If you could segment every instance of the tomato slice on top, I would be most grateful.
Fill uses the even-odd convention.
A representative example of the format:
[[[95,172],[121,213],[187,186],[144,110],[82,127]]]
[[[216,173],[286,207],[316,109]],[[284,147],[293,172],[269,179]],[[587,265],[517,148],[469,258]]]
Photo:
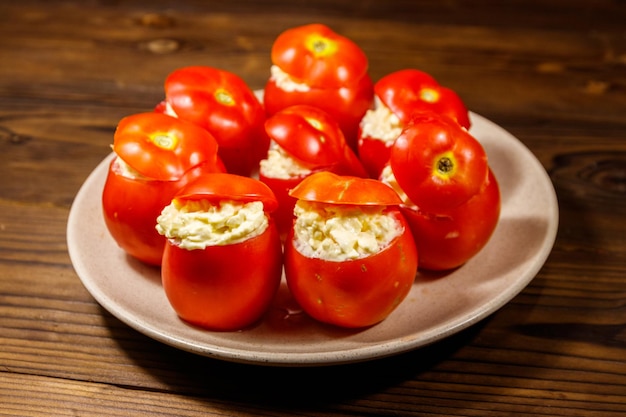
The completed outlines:
[[[397,206],[402,204],[402,200],[392,188],[381,182],[373,179],[350,176],[343,176],[322,170],[307,177],[297,186],[290,193],[291,196],[300,200],[332,204],[374,206]]]
[[[426,111],[431,111],[449,116],[466,129],[470,127],[469,113],[464,103],[455,91],[440,85],[430,74],[414,69],[404,69],[389,74],[378,80],[374,86],[375,95],[404,123],[408,123],[415,112]]]
[[[181,201],[200,200],[205,200],[217,202],[227,200],[239,201],[244,203],[256,201],[262,201],[265,212],[272,212],[277,209],[278,203],[274,194],[268,186],[260,181],[252,178],[228,173],[211,173],[202,175],[179,190],[174,199]]]
[[[281,33],[274,41],[271,52],[271,61],[296,81],[314,88],[338,88],[342,86],[353,84],[364,76],[368,68],[368,60],[365,54],[357,44],[348,38],[338,34],[325,25],[316,23],[292,28]]]
[[[216,162],[218,145],[215,139],[208,131],[192,124],[164,114],[148,112],[135,114],[124,118],[120,121],[114,135],[113,150],[120,158],[140,174],[151,179],[166,181],[174,181],[179,179],[190,169],[204,162]]]

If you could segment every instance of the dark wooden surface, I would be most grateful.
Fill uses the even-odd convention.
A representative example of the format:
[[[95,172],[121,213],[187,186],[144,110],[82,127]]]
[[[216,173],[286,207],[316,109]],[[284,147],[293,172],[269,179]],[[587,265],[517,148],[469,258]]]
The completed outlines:
[[[274,416],[313,415],[370,416],[396,415],[473,416],[623,416],[626,410],[626,2],[617,0],[437,1],[164,1],[20,1],[0,2],[0,336],[0,415],[55,416],[255,415]],[[162,345],[122,324],[93,300],[73,270],[67,251],[65,228],[71,202],[85,178],[108,152],[114,128],[122,116],[150,109],[162,96],[163,77],[178,67],[194,64],[218,66],[238,73],[254,88],[262,87],[269,73],[269,49],[275,37],[285,28],[318,21],[355,40],[368,53],[373,78],[407,66],[425,70],[459,93],[471,109],[511,131],[539,158],[553,181],[560,203],[560,226],[553,252],[530,285],[501,310],[469,329],[426,348],[390,358],[360,364],[317,368],[274,368],[228,363],[201,357]]]

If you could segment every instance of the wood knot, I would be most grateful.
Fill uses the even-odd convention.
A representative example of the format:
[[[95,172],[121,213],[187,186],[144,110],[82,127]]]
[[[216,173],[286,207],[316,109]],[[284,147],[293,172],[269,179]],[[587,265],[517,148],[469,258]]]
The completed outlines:
[[[581,197],[594,197],[603,201],[616,203],[622,200],[626,192],[626,152],[583,152],[558,156],[555,160],[555,166],[551,171],[551,176],[557,187],[566,189],[574,195]]]
[[[145,42],[140,45],[140,49],[146,50],[152,53],[157,54],[166,54],[175,52],[180,49],[180,42],[176,40],[172,39],[155,39],[150,41]]]
[[[13,145],[20,145],[26,143],[32,139],[30,136],[18,134],[9,129],[5,127],[0,126],[0,141],[9,143]]]

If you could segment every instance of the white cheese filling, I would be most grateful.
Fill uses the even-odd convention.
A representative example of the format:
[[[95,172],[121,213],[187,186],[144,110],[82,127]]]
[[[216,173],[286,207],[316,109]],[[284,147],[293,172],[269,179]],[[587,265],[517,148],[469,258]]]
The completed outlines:
[[[276,65],[272,65],[270,69],[270,79],[274,81],[278,87],[284,91],[289,92],[306,92],[310,90],[310,88],[307,84],[295,82],[288,74],[283,71]]]
[[[343,261],[366,257],[377,253],[389,245],[404,230],[401,224],[395,216],[383,212],[384,208],[379,206],[374,207],[364,206],[347,206],[323,204],[303,201],[297,201],[294,211],[296,218],[294,228],[294,242],[296,249],[304,255],[311,258],[319,258],[332,261]]]
[[[380,181],[386,184],[396,191],[397,194],[400,198],[405,206],[412,208],[416,208],[417,207],[409,198],[399,185],[397,181],[389,164],[387,164],[381,172],[380,177]]]
[[[295,177],[307,175],[311,173],[311,170],[303,165],[293,158],[281,147],[276,142],[271,141],[266,159],[260,160],[260,171],[266,178],[289,179]]]
[[[171,204],[165,207],[157,220],[156,228],[159,233],[175,242],[178,246],[188,250],[203,249],[209,246],[227,245],[241,242],[261,234],[265,231],[269,224],[269,220],[263,209],[263,203],[258,201],[246,203],[241,203],[233,201],[223,201],[216,205],[206,200],[202,200],[181,202],[174,199]]]
[[[386,106],[382,103],[378,97],[375,97],[374,109],[367,110],[361,121],[360,125],[362,132],[361,136],[382,141],[388,146],[391,146],[396,139],[401,134],[403,127],[399,118]]]

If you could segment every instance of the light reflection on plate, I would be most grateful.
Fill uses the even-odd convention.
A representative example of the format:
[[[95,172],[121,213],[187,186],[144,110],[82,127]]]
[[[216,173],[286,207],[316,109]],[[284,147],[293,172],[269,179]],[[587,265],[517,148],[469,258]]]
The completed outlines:
[[[558,204],[552,184],[541,164],[523,144],[503,129],[479,115],[472,113],[472,134],[480,140],[487,152],[491,167],[499,181],[502,197],[501,219],[490,241],[481,252],[461,268],[439,277],[419,275],[410,293],[400,306],[381,324],[362,330],[346,330],[320,324],[303,314],[290,296],[284,281],[272,307],[263,320],[252,328],[236,332],[212,332],[190,326],[179,319],[170,306],[161,288],[159,270],[142,264],[126,256],[108,234],[101,212],[101,195],[111,155],[104,159],[89,176],[77,194],[68,218],[67,237],[69,253],[76,272],[86,288],[105,309],[129,326],[154,339],[183,350],[228,361],[285,366],[327,365],[363,361],[400,353],[426,345],[451,335],[479,321],[503,306],[527,286],[543,265],[553,246],[558,224]]]

